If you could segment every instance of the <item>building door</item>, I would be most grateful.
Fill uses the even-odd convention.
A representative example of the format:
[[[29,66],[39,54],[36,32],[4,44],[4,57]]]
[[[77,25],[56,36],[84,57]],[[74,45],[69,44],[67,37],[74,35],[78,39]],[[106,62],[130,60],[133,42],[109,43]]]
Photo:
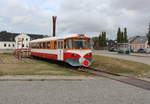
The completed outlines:
[[[63,62],[64,52],[64,48],[63,45],[64,47],[63,42],[64,44],[63,40],[58,40],[58,60],[62,60]]]

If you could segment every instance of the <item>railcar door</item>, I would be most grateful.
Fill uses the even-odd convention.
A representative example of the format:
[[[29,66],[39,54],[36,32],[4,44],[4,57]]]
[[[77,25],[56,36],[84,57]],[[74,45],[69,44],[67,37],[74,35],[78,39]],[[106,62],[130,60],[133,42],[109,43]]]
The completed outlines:
[[[63,60],[64,54],[64,48],[63,45],[64,47],[63,43],[64,44],[63,40],[58,40],[58,60]]]

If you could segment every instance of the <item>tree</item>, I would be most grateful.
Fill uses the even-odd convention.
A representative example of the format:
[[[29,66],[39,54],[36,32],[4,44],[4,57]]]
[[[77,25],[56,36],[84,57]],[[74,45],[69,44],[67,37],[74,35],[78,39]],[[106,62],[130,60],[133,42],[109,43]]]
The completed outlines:
[[[99,34],[98,43],[99,43],[99,47],[101,47],[103,43],[102,34]]]
[[[98,37],[94,37],[93,40],[94,44],[94,48],[97,49],[103,48],[107,46],[107,43],[106,32],[101,32],[103,33],[100,33]]]
[[[121,31],[120,27],[118,28],[117,37],[117,43],[127,43],[128,42],[127,35],[127,28],[124,28],[124,32]]]
[[[149,47],[150,45],[150,23],[149,26],[149,30],[147,34],[148,42]]]
[[[102,47],[106,47],[107,45],[106,32],[102,32]]]
[[[120,38],[121,34],[121,30],[119,26],[117,33],[117,43],[120,43],[121,37]]]
[[[124,33],[122,31],[120,34],[120,43],[124,43]]]
[[[127,35],[127,28],[124,28],[124,43],[127,43],[128,42]]]

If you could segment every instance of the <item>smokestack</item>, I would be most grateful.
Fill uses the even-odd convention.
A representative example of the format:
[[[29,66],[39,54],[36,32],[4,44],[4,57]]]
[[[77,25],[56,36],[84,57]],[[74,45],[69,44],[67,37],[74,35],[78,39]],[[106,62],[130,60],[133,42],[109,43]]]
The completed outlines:
[[[53,24],[53,37],[57,36],[56,35],[56,22],[57,16],[52,16]]]

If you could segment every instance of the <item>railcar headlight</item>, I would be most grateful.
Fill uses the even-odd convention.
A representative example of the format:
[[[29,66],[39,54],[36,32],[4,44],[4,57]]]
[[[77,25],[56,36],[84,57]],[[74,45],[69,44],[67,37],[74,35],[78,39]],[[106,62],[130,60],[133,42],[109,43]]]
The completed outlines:
[[[90,56],[93,54],[91,53],[86,54],[89,56]]]
[[[73,53],[72,56],[76,56],[78,54]]]

